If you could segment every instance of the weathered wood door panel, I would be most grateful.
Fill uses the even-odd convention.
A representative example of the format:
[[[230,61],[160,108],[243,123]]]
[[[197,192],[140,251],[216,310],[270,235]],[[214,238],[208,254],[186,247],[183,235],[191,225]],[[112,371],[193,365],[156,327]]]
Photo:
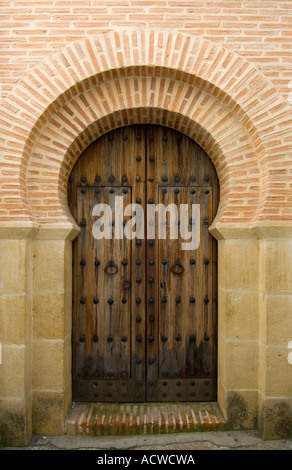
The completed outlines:
[[[109,133],[90,145],[77,162],[70,177],[69,192],[70,209],[82,229],[74,244],[73,289],[73,395],[75,400],[104,401],[177,401],[212,400],[216,399],[217,263],[216,243],[209,233],[208,228],[215,215],[218,203],[218,183],[215,170],[209,158],[195,142],[175,131],[159,126],[130,126]],[[130,239],[120,235],[131,219],[129,215],[117,213],[117,196],[124,208],[131,203],[143,208],[144,237]],[[147,238],[147,214],[157,204],[177,208],[177,212],[155,215],[155,236],[151,239]],[[105,204],[112,209],[112,218],[102,225],[104,213],[92,212],[97,204]],[[200,243],[184,250],[185,236],[184,230],[199,236]],[[97,239],[92,234],[92,228],[108,230],[112,237]],[[165,230],[165,239],[158,239],[159,229]],[[196,205],[195,220],[191,212],[192,204]],[[186,207],[189,211],[186,224],[184,218]]]
[[[194,187],[187,186],[183,187],[159,187],[159,202],[167,207],[171,204],[178,208],[172,222],[169,216],[167,226],[167,236],[165,240],[159,240],[159,255],[158,259],[159,271],[159,297],[158,316],[159,320],[158,347],[158,375],[156,399],[175,400],[180,399],[187,400],[198,399],[202,400],[214,395],[215,389],[215,381],[209,377],[214,377],[216,363],[212,355],[213,337],[210,344],[210,334],[213,335],[213,317],[210,311],[210,299],[213,299],[213,288],[209,265],[212,260],[212,245],[209,241],[208,226],[212,216],[212,193],[210,188]],[[194,249],[183,250],[183,246],[185,242],[182,237],[171,239],[170,229],[174,228],[178,232],[181,227],[184,215],[179,208],[184,204],[190,205],[195,204],[199,206],[198,220],[193,220],[190,211],[188,219],[188,231],[194,230]],[[200,240],[199,247],[195,249],[198,236],[197,231],[199,231]],[[196,231],[195,222],[199,225]],[[158,222],[164,224],[165,219]],[[205,381],[205,387],[201,386]],[[195,382],[191,379],[196,378]]]

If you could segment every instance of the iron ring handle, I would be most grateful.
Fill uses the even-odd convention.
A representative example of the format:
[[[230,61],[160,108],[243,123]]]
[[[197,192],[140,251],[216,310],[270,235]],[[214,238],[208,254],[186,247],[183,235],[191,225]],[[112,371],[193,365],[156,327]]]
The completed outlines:
[[[172,266],[171,266],[170,270],[175,274],[181,274],[183,273],[185,268],[184,267],[179,259],[178,258]]]
[[[115,261],[109,261],[109,262],[104,269],[105,273],[108,275],[115,275],[118,271],[118,266],[113,262]]]

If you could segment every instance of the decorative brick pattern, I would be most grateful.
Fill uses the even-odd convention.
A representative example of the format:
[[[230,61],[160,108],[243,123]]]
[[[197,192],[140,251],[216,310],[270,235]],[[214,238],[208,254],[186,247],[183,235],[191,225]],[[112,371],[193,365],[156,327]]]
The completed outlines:
[[[69,217],[66,200],[66,183],[73,164],[86,146],[104,132],[127,123],[159,123],[173,127],[196,139],[213,160],[218,172],[221,186],[221,202],[216,222],[250,223],[257,207],[253,221],[269,219],[292,220],[291,190],[288,177],[291,166],[289,143],[292,139],[290,107],[273,85],[244,59],[222,47],[194,36],[162,31],[133,31],[129,30],[105,34],[73,43],[34,68],[14,88],[2,104],[2,164],[1,220],[33,220],[43,223],[66,221]],[[279,184],[283,192],[279,196]]]
[[[115,404],[75,405],[69,413],[66,422],[66,434],[71,435],[93,435],[91,436],[112,435],[163,434],[182,432],[208,431],[223,430],[225,423],[218,406],[215,404],[182,404],[167,403],[165,404],[156,403],[158,404],[123,404],[125,405]]]
[[[244,0],[212,0],[167,1],[163,0],[91,0],[65,0],[17,1],[11,2],[2,0],[1,11],[2,50],[1,54],[3,91],[5,95],[29,69],[70,42],[75,42],[83,38],[119,28],[152,29],[165,29],[197,35],[224,45],[229,49],[239,54],[264,72],[266,76],[270,77],[276,87],[287,97],[288,84],[291,79],[291,64],[292,58],[291,27],[292,9],[290,0]]]
[[[254,170],[257,165],[257,156],[251,140],[236,122],[228,109],[215,98],[190,85],[181,81],[157,77],[148,78],[136,77],[121,77],[117,80],[112,80],[93,88],[79,96],[67,101],[66,108],[59,111],[54,120],[44,127],[31,154],[27,178],[27,184],[30,206],[34,214],[38,214],[38,220],[42,223],[49,222],[49,217],[55,217],[56,221],[62,218],[61,210],[55,210],[54,173],[57,177],[61,163],[62,191],[62,201],[65,208],[67,201],[66,189],[69,173],[81,151],[93,140],[110,129],[131,123],[153,122],[175,128],[191,136],[207,151],[215,163],[220,181],[222,181],[221,200],[221,210],[228,205],[227,198],[231,199],[228,210],[244,220],[255,212],[258,202],[258,189],[259,185],[258,174]],[[175,111],[178,107],[181,112],[188,109],[192,110],[192,103],[196,103],[197,122],[195,124],[189,117],[179,120]],[[250,203],[239,209],[236,194],[242,188]],[[236,177],[237,182],[230,186],[231,174],[237,167],[239,160],[241,170]],[[96,121],[100,116],[99,126],[91,125],[91,117],[94,112]],[[118,87],[129,91],[114,97]],[[69,145],[63,162],[62,144]],[[38,185],[38,191],[35,186],[41,179],[46,185],[46,190]],[[71,136],[75,134],[78,127],[80,132],[70,146]],[[220,148],[219,139],[224,139],[225,153]],[[110,104],[112,110],[117,110],[110,114],[110,122],[107,116]],[[42,154],[44,149],[46,149],[46,165]],[[66,116],[71,111],[72,118],[69,122]],[[88,124],[83,131],[81,120]],[[161,108],[167,102],[167,108],[164,113]],[[143,88],[153,92],[143,94]],[[137,90],[132,100],[131,90]],[[132,109],[133,99],[138,108]],[[97,105],[95,94],[101,98]],[[210,126],[215,130],[207,132]],[[47,175],[50,165],[50,176]],[[119,111],[120,106],[125,109]],[[190,101],[185,100],[186,95]],[[50,205],[52,209],[48,212]],[[54,138],[49,137],[53,134]]]

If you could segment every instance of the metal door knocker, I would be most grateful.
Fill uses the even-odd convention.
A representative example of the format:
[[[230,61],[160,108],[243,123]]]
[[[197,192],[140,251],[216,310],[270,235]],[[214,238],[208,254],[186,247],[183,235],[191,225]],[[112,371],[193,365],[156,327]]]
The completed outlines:
[[[115,275],[118,271],[118,267],[111,259],[104,269],[105,273],[108,275]]]
[[[175,274],[182,274],[184,271],[184,267],[181,262],[180,259],[177,259],[173,265],[171,266],[170,270]]]

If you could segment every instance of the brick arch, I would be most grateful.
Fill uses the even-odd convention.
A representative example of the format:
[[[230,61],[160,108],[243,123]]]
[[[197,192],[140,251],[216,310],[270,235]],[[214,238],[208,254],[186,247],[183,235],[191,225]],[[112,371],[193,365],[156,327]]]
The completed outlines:
[[[116,111],[109,115],[106,115],[97,122],[92,123],[74,142],[73,146],[69,148],[63,160],[60,172],[60,180],[62,183],[59,194],[63,215],[67,214],[67,220],[72,220],[70,212],[68,212],[67,195],[67,182],[70,172],[82,151],[92,142],[104,134],[116,128],[134,124],[155,124],[165,126],[178,131],[188,136],[198,143],[211,157],[216,167],[219,179],[225,180],[221,188],[221,199],[217,215],[217,220],[224,221],[224,212],[229,206],[229,198],[232,197],[232,187],[228,183],[228,175],[230,175],[231,170],[220,145],[210,133],[198,122],[193,121],[187,116],[168,109],[163,109],[160,107],[150,107],[142,106],[135,108],[128,108]],[[88,134],[92,137],[88,141]]]
[[[3,133],[2,148],[4,162],[2,174],[2,193],[5,205],[1,213],[2,220],[35,220],[46,223],[58,220],[61,213],[66,217],[64,203],[66,167],[68,173],[73,162],[72,152],[80,151],[96,137],[94,127],[102,133],[135,115],[138,122],[146,122],[159,108],[160,119],[166,126],[177,119],[177,130],[187,129],[186,133],[196,139],[213,160],[220,178],[222,200],[220,211],[221,220],[238,223],[250,223],[254,219],[292,219],[291,189],[285,178],[291,171],[291,156],[289,152],[291,137],[291,111],[288,104],[266,77],[235,53],[204,39],[179,33],[160,31],[128,31],[109,32],[71,44],[32,69],[14,88],[2,104]],[[278,196],[279,184],[286,194]],[[243,183],[249,181],[249,188]],[[198,107],[197,96],[201,101]]]
[[[78,157],[91,142],[112,129],[129,124],[156,123],[176,129],[194,139],[208,154],[216,167],[221,186],[221,198],[218,219],[223,222],[228,221],[244,223],[251,219],[257,206],[259,197],[259,173],[257,155],[251,139],[226,106],[214,96],[197,87],[170,78],[137,76],[110,80],[89,89],[68,101],[43,128],[31,153],[27,174],[28,204],[40,223],[56,222],[68,218],[66,186],[69,175]],[[238,191],[243,192],[249,204],[238,207]],[[119,98],[113,98],[114,103],[109,103],[110,97],[114,97],[118,88],[125,91],[120,93]],[[56,207],[55,198],[57,187],[59,196],[60,208]],[[143,89],[152,89],[149,95],[143,93]],[[133,97],[128,90],[136,90]],[[46,193],[46,199],[40,203]],[[196,102],[196,110],[192,109]],[[81,115],[84,129],[82,130]],[[95,96],[99,96],[98,103]]]

